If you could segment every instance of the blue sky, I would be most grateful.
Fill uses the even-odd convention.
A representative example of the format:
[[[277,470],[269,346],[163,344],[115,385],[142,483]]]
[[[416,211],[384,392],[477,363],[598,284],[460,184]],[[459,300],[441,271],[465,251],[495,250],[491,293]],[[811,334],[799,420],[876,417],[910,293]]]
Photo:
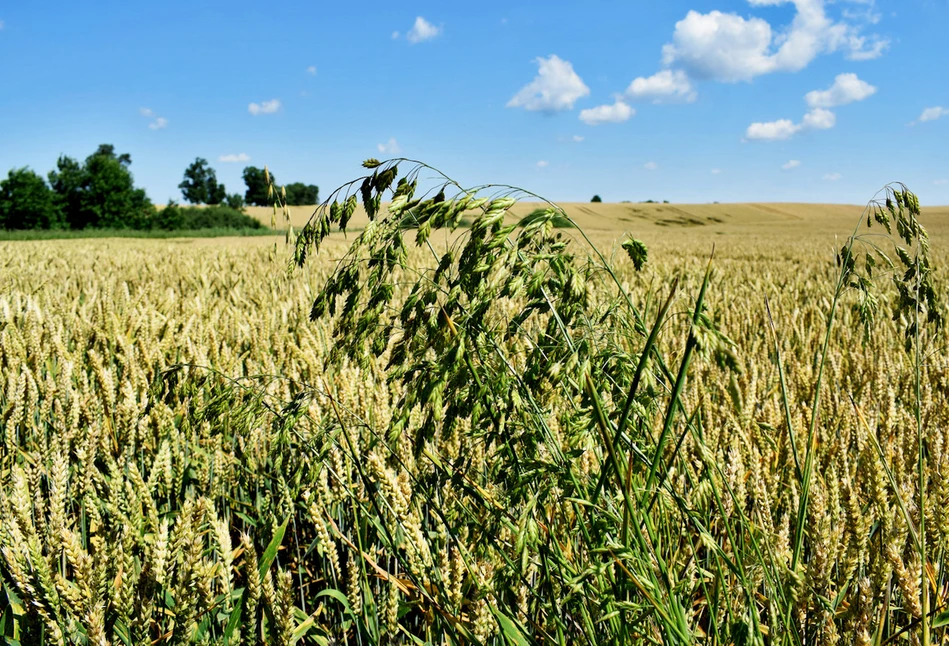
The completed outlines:
[[[280,183],[299,181],[320,185],[321,195],[359,174],[363,158],[405,156],[430,162],[466,185],[494,182],[515,184],[559,201],[588,200],[595,192],[607,200],[865,202],[884,182],[904,180],[928,204],[949,204],[949,0],[697,0],[658,2],[383,2],[178,2],[0,2],[0,171],[26,165],[46,174],[61,153],[82,159],[104,142],[132,155],[135,179],[156,203],[178,198],[183,169],[196,157],[207,157],[230,192],[245,190],[239,174],[245,165],[270,166]]]

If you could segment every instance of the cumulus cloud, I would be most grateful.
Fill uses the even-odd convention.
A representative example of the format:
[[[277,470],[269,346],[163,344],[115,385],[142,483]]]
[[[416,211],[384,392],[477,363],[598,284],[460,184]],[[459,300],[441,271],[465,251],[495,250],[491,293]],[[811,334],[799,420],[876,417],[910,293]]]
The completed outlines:
[[[798,160],[790,160],[781,166],[783,170],[790,170],[799,167],[802,163]]]
[[[545,160],[541,160],[536,163],[537,168],[544,168],[548,166],[549,162]]]
[[[783,119],[770,122],[755,122],[749,125],[744,136],[749,140],[770,141],[785,140],[789,139],[801,130],[801,126],[788,119]]]
[[[420,16],[418,16],[415,21],[412,28],[407,32],[406,37],[409,42],[413,44],[433,39],[441,33],[441,28],[430,23]]]
[[[877,88],[862,80],[854,73],[845,73],[837,76],[832,86],[826,90],[815,90],[807,93],[804,98],[810,108],[830,108],[864,100],[876,92]]]
[[[706,14],[691,9],[675,26],[672,41],[663,47],[663,65],[682,69],[692,78],[730,82],[749,81],[758,76],[775,72],[795,72],[803,69],[819,55],[845,49],[851,60],[865,60],[880,56],[890,43],[883,38],[861,35],[859,25],[831,20],[825,12],[825,0],[748,0],[752,6],[769,6],[793,3],[797,12],[789,28],[775,31],[766,20],[756,17],[745,18],[737,14],[714,10]]]
[[[573,142],[577,142],[578,143],[583,141],[585,137],[577,135],[575,135],[571,138]]]
[[[157,130],[165,128],[168,124],[168,119],[156,115],[156,114],[151,108],[143,107],[139,109],[140,115],[152,121],[148,125],[148,127],[153,130]]]
[[[836,123],[836,115],[828,109],[815,108],[804,115],[802,122],[797,124],[788,119],[782,119],[770,122],[754,122],[746,130],[745,136],[748,140],[771,141],[787,140],[800,132],[807,130],[821,130],[833,128]]]
[[[248,109],[249,113],[254,116],[257,116],[265,114],[273,114],[280,110],[282,104],[279,99],[273,99],[260,103],[260,104],[253,102],[249,104]]]
[[[540,56],[534,61],[539,65],[538,74],[533,81],[526,85],[507,103],[507,107],[522,107],[528,110],[551,113],[571,109],[577,100],[588,95],[591,92],[574,70],[571,63],[563,60],[554,54],[546,58]]]
[[[379,152],[384,154],[393,155],[401,153],[402,151],[396,139],[394,137],[389,139],[387,143],[381,144],[377,144],[377,148]]]
[[[713,175],[718,175],[722,173],[722,170],[718,168],[714,168],[710,170],[710,173]]]
[[[918,123],[933,121],[949,115],[949,109],[939,106],[925,108],[917,119],[908,125],[915,125]]]
[[[635,110],[621,100],[617,99],[612,105],[602,105],[587,109],[582,110],[579,115],[580,120],[591,126],[595,126],[607,123],[620,123],[626,121],[630,118],[635,115]]]
[[[633,80],[626,91],[626,96],[632,99],[645,100],[651,100],[655,103],[674,102],[692,102],[696,100],[697,93],[690,79],[683,70],[663,70],[649,77],[639,77]]]
[[[247,162],[251,160],[251,157],[247,154],[242,152],[235,154],[226,154],[219,156],[218,161],[226,163],[232,163]]]
[[[306,68],[306,72],[311,75],[316,75],[317,71],[317,69],[315,65],[311,65]]]
[[[834,113],[829,110],[821,108],[816,108],[805,114],[800,129],[816,129],[820,130],[833,128],[836,123],[836,117]]]
[[[823,179],[827,181],[835,181],[840,180],[843,176],[839,173],[835,172],[833,173],[828,173],[823,176]]]
[[[873,60],[880,57],[886,50],[891,42],[887,39],[882,39],[877,37],[871,38],[860,36],[851,36],[847,39],[851,50],[847,55],[848,60],[859,61]]]
[[[653,161],[648,161],[650,162],[645,163],[643,167],[647,170],[648,170],[652,171],[657,169],[658,168],[658,164],[657,163]]]
[[[672,42],[663,46],[663,63],[668,66],[679,65],[695,78],[712,79],[731,82],[751,79],[759,75],[774,71],[774,63],[768,53],[772,38],[771,27],[765,20],[758,18],[746,19],[735,14],[728,14],[715,10],[706,15],[690,9],[684,19],[676,23]]]

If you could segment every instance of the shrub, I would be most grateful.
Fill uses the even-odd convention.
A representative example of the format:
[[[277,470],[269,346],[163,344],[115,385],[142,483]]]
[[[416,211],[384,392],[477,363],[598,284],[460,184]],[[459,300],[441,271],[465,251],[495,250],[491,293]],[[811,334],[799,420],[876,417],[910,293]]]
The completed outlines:
[[[243,213],[245,208],[245,201],[243,196],[238,193],[227,195],[225,202],[225,205],[229,208]]]
[[[592,197],[591,202],[592,203],[601,203],[602,201],[601,197],[597,194]]]
[[[181,209],[177,203],[172,201],[157,213],[154,219],[152,228],[167,230],[179,230],[183,228],[184,216]]]
[[[206,207],[188,207],[180,208],[182,218],[180,229],[230,228],[239,229],[243,228],[258,229],[265,227],[262,223],[252,217],[226,206],[210,206]]]

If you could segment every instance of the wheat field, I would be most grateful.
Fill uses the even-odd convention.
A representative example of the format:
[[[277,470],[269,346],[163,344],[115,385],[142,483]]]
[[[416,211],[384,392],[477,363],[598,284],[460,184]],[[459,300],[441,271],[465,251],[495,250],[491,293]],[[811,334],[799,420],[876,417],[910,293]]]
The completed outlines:
[[[281,236],[259,239],[0,242],[0,423],[4,432],[0,467],[0,631],[7,643],[98,644],[264,643],[281,644],[541,643],[862,644],[945,642],[949,613],[949,366],[946,331],[927,328],[921,335],[920,416],[925,456],[920,470],[914,394],[914,356],[888,306],[897,288],[883,280],[879,321],[866,337],[851,293],[843,296],[821,379],[818,359],[834,294],[835,254],[861,214],[860,207],[799,205],[609,205],[565,207],[602,253],[646,327],[661,319],[654,342],[616,312],[616,290],[603,271],[573,274],[563,293],[578,293],[572,322],[563,317],[577,348],[561,355],[553,323],[523,323],[529,334],[491,337],[504,345],[505,366],[485,356],[457,358],[481,341],[452,345],[458,318],[417,322],[437,342],[400,370],[392,349],[347,356],[338,316],[310,321],[312,303],[368,219],[358,211],[348,238],[334,232],[301,269],[287,270],[292,251]],[[949,253],[949,208],[923,209],[920,220],[929,230],[935,291],[946,294]],[[510,319],[524,295],[486,305],[485,326]],[[626,231],[645,242],[649,259],[639,272],[620,244]],[[466,382],[432,382],[448,360],[469,364]],[[405,268],[393,283],[392,303],[410,300],[413,272]],[[407,267],[424,267],[431,255],[407,234]],[[816,383],[821,390],[815,436],[806,439]],[[518,377],[504,388],[479,383],[485,373]],[[807,455],[812,469],[803,509],[801,479]],[[405,327],[430,310],[408,308],[400,316]],[[447,249],[455,238],[434,231],[433,249]],[[632,380],[640,390],[623,411],[624,393]],[[447,401],[449,392],[465,393],[475,405]],[[364,340],[369,348],[382,333],[368,324]],[[529,213],[537,205],[519,204],[507,220]],[[613,444],[604,430],[624,425],[630,423]],[[551,360],[534,376],[537,352]]]

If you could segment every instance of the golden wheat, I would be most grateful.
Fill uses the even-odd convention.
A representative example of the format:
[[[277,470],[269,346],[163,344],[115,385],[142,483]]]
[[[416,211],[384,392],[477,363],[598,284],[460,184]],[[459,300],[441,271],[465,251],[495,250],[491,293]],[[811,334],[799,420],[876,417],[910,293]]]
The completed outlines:
[[[491,609],[501,594],[512,594],[526,622],[539,563],[528,554],[527,577],[516,583],[495,578],[505,565],[498,554],[466,550],[479,531],[475,524],[452,536],[436,511],[466,508],[473,491],[491,501],[491,482],[445,482],[433,498],[416,483],[437,478],[425,453],[451,461],[464,457],[469,473],[487,472],[495,445],[459,429],[420,449],[402,436],[388,452],[373,429],[386,429],[401,394],[380,364],[325,371],[332,330],[307,320],[316,285],[334,263],[314,264],[306,276],[286,277],[284,248],[258,242],[95,241],[0,243],[0,404],[3,444],[0,460],[0,571],[7,588],[1,608],[20,634],[41,635],[53,643],[117,643],[219,641],[238,605],[243,608],[232,642],[347,640],[358,621],[382,643],[402,643],[406,632],[422,636],[434,613],[445,613],[484,642],[499,634]],[[668,486],[699,510],[716,505],[708,484],[689,485],[703,472],[735,494],[722,500],[722,517],[746,515],[757,529],[761,548],[784,564],[794,592],[795,622],[821,627],[812,634],[818,643],[868,643],[887,615],[919,618],[920,579],[912,529],[924,513],[928,553],[939,559],[949,545],[949,365],[945,337],[927,338],[922,419],[928,451],[926,509],[918,509],[914,420],[910,411],[912,366],[895,323],[887,321],[867,340],[849,312],[837,328],[823,392],[815,473],[807,512],[807,561],[791,572],[794,515],[801,497],[793,474],[807,438],[787,434],[764,295],[776,320],[791,402],[809,402],[816,379],[815,357],[833,270],[824,237],[772,238],[737,234],[716,251],[710,310],[725,334],[738,342],[739,373],[707,360],[696,364],[683,399],[703,411],[704,446],[685,436]],[[614,261],[631,293],[645,296],[679,276],[682,293],[698,290],[710,240],[677,233],[656,238],[650,249],[651,266],[638,274],[624,257]],[[666,564],[695,591],[685,612],[697,618],[712,602],[699,592],[708,576],[683,553],[680,563]],[[577,447],[551,414],[551,432],[567,449],[577,449],[582,472],[595,481],[606,459],[594,441]],[[353,509],[376,509],[378,543],[366,544]],[[740,583],[732,572],[719,572],[736,590],[713,614],[741,613]],[[748,547],[731,544],[712,526],[699,539],[733,554]],[[287,537],[265,571],[266,547],[287,518]],[[949,602],[944,582],[937,582],[931,606],[942,612]],[[572,560],[568,525],[531,530],[563,534],[567,558]],[[519,528],[507,528],[497,538],[514,551]],[[809,413],[803,403],[789,412],[800,428]],[[326,419],[346,421],[334,435],[324,432]],[[241,398],[221,385],[252,385]],[[298,411],[287,424],[287,403],[296,401]],[[612,249],[613,237],[602,235],[601,249]],[[341,242],[330,248],[330,259],[345,251]],[[527,347],[510,356],[526,362]],[[949,258],[934,244],[941,266]],[[827,601],[842,598],[832,614]],[[753,583],[767,573],[749,571]]]

